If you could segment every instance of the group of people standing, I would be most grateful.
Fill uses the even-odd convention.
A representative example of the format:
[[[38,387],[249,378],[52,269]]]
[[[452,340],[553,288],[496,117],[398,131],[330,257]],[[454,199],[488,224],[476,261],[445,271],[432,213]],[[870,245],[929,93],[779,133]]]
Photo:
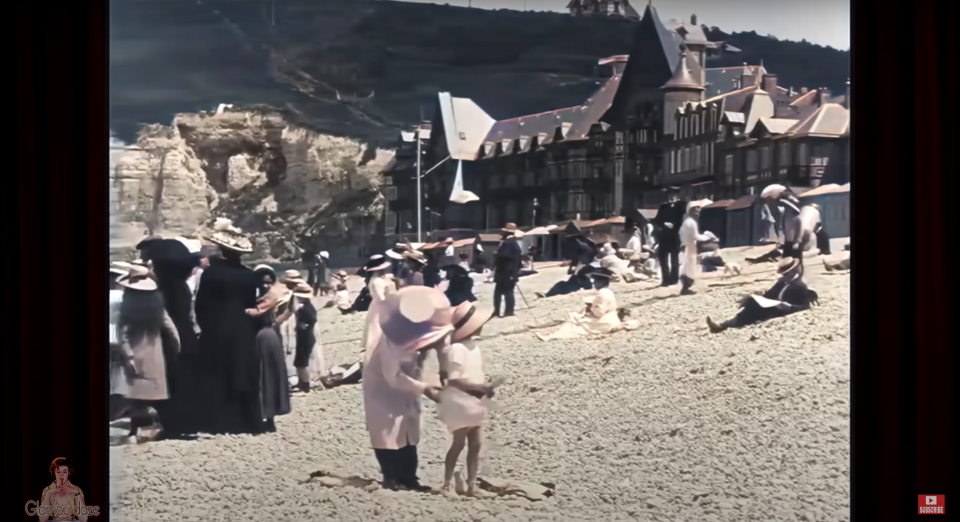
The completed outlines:
[[[280,325],[289,320],[295,321],[297,383],[293,390],[308,392],[311,380],[306,370],[316,343],[315,328],[317,313],[311,300],[316,290],[295,271],[288,271],[282,279],[266,264],[250,269],[240,261],[243,255],[253,251],[250,242],[235,229],[223,229],[206,238],[219,250],[205,253],[193,240],[148,238],[136,246],[141,258],[136,263],[114,263],[111,267],[111,420],[131,418],[130,436],[150,440],[159,435],[176,436],[204,433],[259,433],[276,431],[274,418],[291,412],[290,387]]]

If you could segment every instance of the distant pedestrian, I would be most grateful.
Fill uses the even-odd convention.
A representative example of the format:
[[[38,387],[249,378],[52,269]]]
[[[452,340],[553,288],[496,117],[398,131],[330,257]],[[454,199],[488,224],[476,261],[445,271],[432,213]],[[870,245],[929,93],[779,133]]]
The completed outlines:
[[[681,295],[690,295],[695,293],[692,287],[699,272],[700,264],[698,253],[698,242],[710,241],[711,237],[700,233],[698,222],[701,202],[695,201],[687,205],[686,215],[680,229],[680,237],[684,251],[684,257],[680,272],[680,280],[682,284]]]
[[[658,248],[657,253],[662,276],[661,286],[670,286],[679,282],[679,257],[680,245],[679,229],[683,221],[686,209],[686,203],[680,200],[680,187],[669,187],[668,201],[659,207],[654,223],[658,227],[656,232]]]
[[[501,243],[495,255],[494,280],[495,285],[494,292],[494,302],[495,314],[499,317],[507,317],[515,315],[515,298],[514,293],[522,265],[522,250],[517,240],[523,236],[522,231],[518,230],[515,223],[507,223],[501,231]],[[501,312],[501,302],[504,304]]]
[[[296,339],[294,365],[298,377],[297,389],[302,392],[310,392],[309,362],[316,343],[315,327],[317,322],[317,312],[311,300],[312,294],[310,285],[300,285],[293,291],[293,296],[298,302],[296,313]]]

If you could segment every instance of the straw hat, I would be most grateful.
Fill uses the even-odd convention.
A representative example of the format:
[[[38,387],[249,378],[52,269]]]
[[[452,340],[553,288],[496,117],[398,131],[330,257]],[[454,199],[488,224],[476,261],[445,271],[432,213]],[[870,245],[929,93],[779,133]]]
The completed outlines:
[[[313,289],[306,283],[301,283],[297,284],[292,293],[294,297],[312,298],[313,294]]]
[[[427,262],[422,252],[416,251],[408,251],[403,253],[401,257],[406,260],[411,260],[417,262],[421,264],[426,264]]]
[[[779,198],[782,193],[788,189],[785,186],[780,184],[772,184],[763,189],[761,193],[761,199],[775,199]]]
[[[406,252],[398,251],[397,252],[396,248],[385,251],[385,256],[395,260],[399,260],[404,258],[403,254]]]
[[[610,243],[606,243],[600,248],[600,253],[605,256],[612,255],[616,254],[616,250]]]
[[[329,259],[329,253],[326,251],[321,251],[319,254],[320,257],[325,259]]]
[[[383,303],[379,316],[380,327],[384,336],[396,347],[403,350],[421,350],[439,341],[454,330],[450,302],[441,290],[423,286],[412,286],[402,288],[396,293],[389,296]]]
[[[157,289],[157,285],[155,281],[149,277],[149,271],[146,267],[138,266],[131,266],[128,272],[117,280],[120,285],[134,290],[147,291],[152,291]]]
[[[477,332],[484,324],[490,320],[495,310],[491,307],[482,305],[477,306],[470,302],[465,302],[454,308],[452,312],[452,318],[454,330],[451,341],[457,342],[467,338]]]
[[[512,222],[507,222],[501,230],[502,233],[512,233],[517,232],[518,228],[516,224]]]
[[[214,233],[206,237],[207,240],[223,248],[235,251],[241,253],[248,253],[253,252],[252,244],[248,238],[238,233],[226,230],[222,230]]]
[[[802,265],[799,259],[791,257],[787,257],[780,261],[778,265],[777,272],[782,275],[793,271],[797,269]]]
[[[702,202],[699,200],[695,200],[697,201],[692,201],[688,203],[686,208],[686,212],[689,213],[694,209],[700,209],[702,206]]]

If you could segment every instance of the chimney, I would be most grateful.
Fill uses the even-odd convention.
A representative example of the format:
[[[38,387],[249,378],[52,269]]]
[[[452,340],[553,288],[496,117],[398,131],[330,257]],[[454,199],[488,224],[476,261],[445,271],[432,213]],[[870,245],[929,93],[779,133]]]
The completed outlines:
[[[831,96],[829,91],[826,87],[822,87],[818,89],[817,96],[817,105],[822,106],[830,101]]]
[[[808,92],[808,88],[804,87],[802,87],[800,91],[801,95],[807,94]]]
[[[690,18],[690,24],[694,26],[698,25],[697,24],[697,18],[696,14],[692,14]]]
[[[756,79],[753,73],[753,71],[746,67],[745,67],[744,71],[741,76],[741,88],[753,87],[756,83]]]
[[[847,79],[846,84],[845,108],[849,110],[850,110],[851,104],[851,83],[849,79]]]
[[[763,76],[762,87],[763,90],[769,93],[773,93],[777,87],[777,76],[772,74],[768,74]]]

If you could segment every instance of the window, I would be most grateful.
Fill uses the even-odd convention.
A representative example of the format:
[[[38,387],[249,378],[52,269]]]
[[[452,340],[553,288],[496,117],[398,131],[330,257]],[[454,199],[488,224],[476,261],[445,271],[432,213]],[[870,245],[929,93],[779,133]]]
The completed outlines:
[[[670,174],[672,174],[676,173],[676,153],[675,149],[670,151],[669,160],[669,170]]]
[[[766,145],[761,148],[761,169],[767,169],[771,168],[772,164],[772,153],[771,146]]]
[[[393,185],[393,183],[392,176],[384,176],[383,180],[383,184],[386,185]]]
[[[733,154],[727,154],[724,159],[724,174],[732,174],[734,167],[734,158]]]
[[[393,234],[397,233],[397,213],[388,211],[385,215],[385,234]]]
[[[386,200],[391,201],[395,201],[397,198],[397,187],[393,186],[385,186],[383,193]]]
[[[809,155],[808,144],[802,142],[799,146],[798,155],[799,165],[809,165]]]
[[[694,114],[691,118],[692,118],[692,130],[691,135],[695,135],[698,134],[699,126],[699,119],[700,121],[699,115]]]
[[[789,166],[791,161],[790,154],[790,146],[789,142],[781,142],[778,147],[778,164],[781,166]]]
[[[693,167],[698,170],[702,169],[703,163],[701,153],[701,146],[697,145],[695,148],[694,157],[694,163]]]
[[[758,152],[755,150],[749,150],[747,153],[747,172],[755,172],[758,168]]]

